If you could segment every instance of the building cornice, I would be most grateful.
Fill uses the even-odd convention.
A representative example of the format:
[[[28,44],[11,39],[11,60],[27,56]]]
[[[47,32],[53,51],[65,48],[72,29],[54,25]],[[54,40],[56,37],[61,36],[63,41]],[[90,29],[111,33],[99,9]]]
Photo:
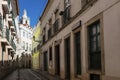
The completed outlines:
[[[40,21],[44,18],[48,11],[49,11],[50,7],[54,1],[55,0],[48,0],[47,4],[44,10],[42,15],[41,15],[39,19]]]

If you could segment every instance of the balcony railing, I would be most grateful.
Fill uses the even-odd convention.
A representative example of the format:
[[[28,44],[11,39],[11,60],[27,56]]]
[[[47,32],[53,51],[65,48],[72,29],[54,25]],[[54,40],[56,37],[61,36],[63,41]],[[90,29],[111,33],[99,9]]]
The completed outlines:
[[[13,18],[13,23],[15,30],[16,33],[16,27],[15,20]]]
[[[9,43],[10,39],[9,34],[9,29],[6,29],[6,38],[8,41]]]
[[[51,27],[48,31],[48,38],[49,40],[52,35],[52,29]]]
[[[57,19],[53,25],[53,33],[56,33],[58,31],[59,27],[59,19]]]
[[[9,42],[9,29],[3,28],[2,29],[2,37],[7,39]]]
[[[14,41],[12,39],[11,44],[11,45],[16,52],[16,45]]]
[[[9,26],[13,26],[14,25],[13,22],[12,14],[9,14],[8,19]]]
[[[2,17],[0,13],[0,29],[1,31],[3,26]]]
[[[69,7],[66,7],[63,13],[63,24],[67,23],[70,19],[70,12],[71,6],[67,6]]]

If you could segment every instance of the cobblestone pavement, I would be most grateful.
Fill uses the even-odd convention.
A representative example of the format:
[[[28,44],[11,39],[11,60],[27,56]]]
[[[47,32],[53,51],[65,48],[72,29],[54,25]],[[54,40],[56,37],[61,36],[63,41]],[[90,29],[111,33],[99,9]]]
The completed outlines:
[[[17,70],[12,73],[5,78],[4,80],[47,80],[39,74],[36,73],[29,69],[19,69],[21,70]]]

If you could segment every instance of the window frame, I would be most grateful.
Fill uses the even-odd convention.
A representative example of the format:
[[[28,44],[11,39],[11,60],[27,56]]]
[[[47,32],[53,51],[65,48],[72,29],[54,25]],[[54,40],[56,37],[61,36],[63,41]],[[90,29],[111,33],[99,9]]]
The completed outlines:
[[[88,61],[89,61],[88,67],[90,70],[101,70],[102,67],[102,64],[101,64],[101,49],[100,50],[98,49],[98,40],[97,39],[98,38],[98,35],[100,37],[101,34],[100,34],[100,32],[97,33],[97,28],[98,26],[97,25],[99,25],[99,29],[100,29],[100,21],[98,20],[94,22],[88,26],[87,32],[88,32],[88,58],[89,60]],[[90,58],[94,56],[99,56],[100,57],[100,63],[99,63],[100,65],[98,66],[98,64],[96,64],[96,66],[94,64],[92,65],[92,62],[91,62],[94,58]],[[94,39],[95,38],[95,41],[92,41],[92,39]],[[94,29],[94,32],[92,31]],[[100,39],[99,41],[101,41]],[[96,58],[99,59],[99,58]],[[93,44],[93,43],[95,43]],[[93,46],[93,45],[95,45]],[[94,47],[95,46],[95,48]],[[92,56],[92,55],[94,55]],[[91,59],[93,59],[91,60]],[[99,55],[100,55],[100,56]],[[94,63],[94,62],[93,63]]]
[[[73,30],[73,35],[74,47],[74,52],[75,53],[76,53],[75,48],[75,34],[79,32],[80,36],[80,57],[82,57],[81,46],[82,48],[81,41],[81,27],[77,28]],[[81,67],[81,71],[80,74],[77,74],[76,69],[76,63],[77,63],[76,60],[76,56],[74,53],[74,59],[74,63],[75,65],[74,65],[75,77],[80,78],[81,78],[82,72],[82,58],[80,58]]]
[[[88,73],[89,74],[93,73],[91,74],[97,74],[104,75],[105,73],[105,65],[104,52],[104,39],[103,26],[104,28],[103,21],[103,13],[101,13],[97,15],[87,21],[84,26],[85,26],[85,41],[86,39],[85,44],[86,48],[85,46],[86,52],[86,69]],[[100,20],[100,25],[101,29],[100,27],[101,37],[100,35],[101,45],[100,43],[101,47],[101,62],[102,66],[101,70],[89,70],[88,63],[89,65],[88,58],[88,50],[89,52],[88,43],[88,37],[87,30],[90,24],[94,23],[95,21],[99,20]]]
[[[53,56],[52,46],[50,47],[49,48],[49,60],[52,61],[53,59],[52,55]]]

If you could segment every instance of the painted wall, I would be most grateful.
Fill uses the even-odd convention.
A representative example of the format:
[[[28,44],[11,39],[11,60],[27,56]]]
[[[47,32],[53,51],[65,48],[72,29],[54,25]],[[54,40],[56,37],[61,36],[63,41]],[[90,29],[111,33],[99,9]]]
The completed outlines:
[[[42,58],[43,56],[43,52],[45,51],[49,51],[49,47],[52,46],[53,48],[53,59],[52,64],[53,62],[52,69],[53,70],[49,69],[49,67],[51,67],[48,54],[48,66],[49,72],[53,74],[55,73],[55,59],[54,55],[56,54],[54,51],[55,41],[61,39],[62,41],[60,44],[60,76],[63,80],[65,77],[64,52],[64,37],[69,34],[70,34],[71,38],[71,76],[72,80],[79,80],[75,77],[74,64],[74,47],[73,40],[74,38],[72,30],[73,26],[79,21],[81,20],[82,21],[81,32],[81,39],[82,63],[82,78],[86,80],[90,79],[89,78],[88,72],[87,69],[87,59],[86,55],[87,51],[86,32],[87,27],[86,25],[90,20],[93,21],[95,20],[96,16],[101,14],[101,17],[103,22],[100,22],[104,25],[101,25],[102,29],[103,29],[102,34],[103,44],[101,43],[103,45],[102,49],[103,47],[104,60],[105,64],[103,64],[105,69],[105,71],[101,78],[104,80],[119,80],[120,78],[120,68],[119,70],[120,64],[118,63],[120,60],[120,56],[119,52],[120,48],[120,35],[119,37],[120,30],[120,26],[119,28],[120,22],[120,10],[119,12],[120,5],[120,1],[118,0],[98,0],[96,3],[91,6],[77,17],[66,27],[55,36],[51,39],[44,45],[42,47]],[[41,24],[42,30],[45,26],[46,28],[46,38],[47,36],[47,32],[49,28],[49,27],[45,25],[48,25],[49,18],[53,18],[53,24],[55,20],[54,17],[54,12],[59,5],[59,12],[64,9],[63,8],[63,1],[57,0],[55,0],[50,7],[49,11],[43,14],[45,15],[41,21]],[[80,1],[77,0],[77,2],[70,0],[72,3],[71,16],[73,16],[78,12],[78,8],[79,6],[81,10],[81,6],[75,5],[79,3],[75,3]],[[62,22],[60,22],[60,25],[62,25]],[[60,15],[59,17],[61,19],[62,19]],[[43,62],[42,65],[44,64]]]

